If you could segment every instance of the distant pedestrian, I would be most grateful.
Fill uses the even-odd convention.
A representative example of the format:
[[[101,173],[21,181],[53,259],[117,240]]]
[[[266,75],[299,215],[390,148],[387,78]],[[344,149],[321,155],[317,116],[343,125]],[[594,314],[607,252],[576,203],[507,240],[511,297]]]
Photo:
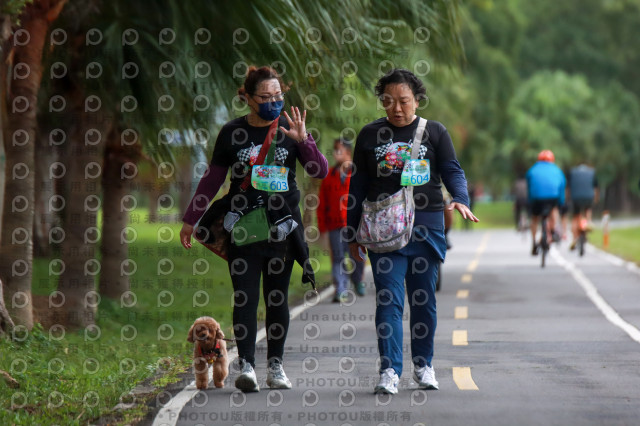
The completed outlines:
[[[528,200],[528,191],[526,178],[524,176],[517,179],[513,185],[514,207],[515,228],[519,231],[523,231],[525,224],[524,216],[526,213],[527,219],[530,214],[530,208]]]
[[[353,283],[358,295],[365,296],[365,285],[363,281],[364,261],[354,259],[350,253],[345,232],[347,224],[347,214],[349,187],[352,171],[352,142],[344,139],[335,139],[333,149],[333,156],[335,164],[321,184],[319,192],[319,205],[317,210],[318,228],[321,233],[328,233],[331,252],[333,282],[336,288],[333,300],[335,304],[346,300],[349,281]],[[349,255],[353,264],[347,265],[345,255]]]

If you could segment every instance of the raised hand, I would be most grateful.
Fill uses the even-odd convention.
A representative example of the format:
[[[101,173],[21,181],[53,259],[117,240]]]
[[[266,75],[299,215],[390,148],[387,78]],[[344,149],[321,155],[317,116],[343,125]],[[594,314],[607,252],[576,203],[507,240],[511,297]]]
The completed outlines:
[[[289,124],[290,129],[288,130],[281,126],[280,128],[283,133],[287,136],[299,142],[304,141],[307,137],[305,121],[306,119],[306,109],[301,116],[298,106],[294,108],[292,105],[291,109],[292,113],[290,117],[285,110],[284,113],[285,117]]]

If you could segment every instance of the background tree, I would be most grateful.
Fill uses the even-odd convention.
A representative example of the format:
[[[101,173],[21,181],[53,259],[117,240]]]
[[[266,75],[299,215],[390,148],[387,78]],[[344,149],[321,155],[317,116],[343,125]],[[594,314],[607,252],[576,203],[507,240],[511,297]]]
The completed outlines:
[[[555,154],[557,164],[562,168],[568,169],[576,160],[593,161],[595,156],[594,147],[594,135],[596,124],[596,112],[593,107],[595,96],[593,89],[589,86],[585,78],[580,76],[570,76],[562,71],[552,72],[544,71],[534,75],[520,86],[509,104],[509,123],[501,149],[497,152],[500,159],[513,167],[513,172],[519,175],[524,173],[537,159],[537,153],[544,149],[551,149]],[[574,154],[578,152],[582,153],[578,159]]]
[[[3,60],[1,67],[9,67],[2,74],[2,81],[3,89],[1,101],[3,110],[2,129],[6,160],[7,177],[4,196],[2,236],[0,240],[0,277],[6,285],[7,299],[17,302],[8,304],[14,321],[29,328],[33,326],[31,291],[32,261],[32,229],[34,214],[34,200],[35,168],[34,155],[37,136],[37,126],[36,111],[38,91],[42,75],[42,54],[49,26],[57,17],[67,0],[36,0],[31,3],[13,3],[14,7],[23,6],[19,18],[20,25],[3,47]]]
[[[65,267],[57,287],[66,297],[62,314],[69,324],[83,326],[92,322],[96,311],[85,303],[86,295],[96,290],[96,275],[88,273],[98,259],[96,233],[101,235],[100,294],[115,299],[129,289],[127,277],[120,274],[120,267],[128,261],[127,248],[121,237],[128,223],[128,213],[122,209],[123,199],[130,195],[132,179],[123,176],[123,167],[133,177],[143,168],[139,162],[143,157],[155,161],[155,174],[166,174],[175,181],[176,153],[188,146],[206,146],[210,154],[218,127],[233,114],[245,111],[237,107],[236,91],[249,64],[271,64],[280,70],[286,81],[293,82],[289,102],[311,109],[323,105],[313,115],[317,117],[316,138],[329,126],[320,119],[341,114],[334,106],[336,93],[343,91],[339,84],[352,73],[369,86],[380,71],[379,57],[398,52],[399,45],[392,39],[381,40],[379,31],[403,31],[408,34],[420,27],[431,36],[430,50],[436,57],[454,61],[459,51],[455,3],[440,1],[425,5],[418,2],[380,2],[384,9],[369,9],[357,2],[345,2],[338,9],[329,1],[311,3],[303,8],[289,3],[230,5],[213,2],[185,3],[169,0],[158,0],[150,3],[118,2],[107,7],[96,1],[77,2],[65,10],[61,27],[71,35],[67,44],[56,47],[48,58],[48,64],[64,63],[70,72],[48,85],[42,101],[48,103],[53,95],[63,93],[67,101],[67,110],[49,113],[48,121],[57,123],[69,138],[62,146],[67,168],[61,187],[66,201],[63,224],[65,238],[59,253]],[[87,202],[100,194],[103,215],[102,232],[97,233],[97,214],[87,207]],[[84,177],[86,168],[93,163],[102,164],[101,179]],[[87,101],[99,100],[100,112],[87,113]],[[94,132],[100,143],[87,145],[85,139]],[[88,78],[95,70],[98,66],[102,74],[99,78]],[[318,64],[320,69],[312,71],[306,64]],[[91,37],[99,37],[101,42],[89,43]]]
[[[464,41],[467,63],[460,76],[452,75],[465,102],[459,104],[458,115],[452,115],[449,122],[460,158],[471,180],[481,181],[489,192],[496,197],[504,196],[515,178],[530,166],[538,148],[556,146],[565,167],[575,165],[585,157],[590,158],[600,176],[606,198],[606,207],[613,210],[630,210],[634,204],[640,205],[637,187],[640,169],[628,167],[628,159],[637,156],[638,137],[624,124],[633,116],[640,92],[637,79],[633,76],[639,64],[639,56],[632,41],[640,37],[639,4],[633,1],[621,0],[602,2],[595,0],[558,2],[547,0],[533,3],[520,0],[491,1],[484,0],[466,3],[462,8]],[[530,103],[545,106],[545,111],[534,111]],[[582,106],[588,91],[588,103]],[[629,109],[621,110],[621,104],[627,105]],[[534,94],[545,99],[527,97]],[[634,139],[631,145],[623,141]],[[456,98],[447,93],[448,100]],[[562,117],[566,108],[566,120]],[[599,161],[606,156],[607,162]]]

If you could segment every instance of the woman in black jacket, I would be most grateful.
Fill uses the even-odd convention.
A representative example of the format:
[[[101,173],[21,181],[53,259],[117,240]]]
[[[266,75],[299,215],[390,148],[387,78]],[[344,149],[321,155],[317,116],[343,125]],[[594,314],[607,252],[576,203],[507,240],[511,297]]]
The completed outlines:
[[[194,227],[223,183],[230,169],[231,173],[229,193],[224,197],[230,212],[261,201],[268,205],[268,216],[281,215],[288,217],[283,230],[288,236],[281,241],[267,240],[240,246],[231,243],[228,249],[228,265],[234,289],[234,301],[233,320],[241,371],[235,383],[236,387],[245,393],[259,391],[255,370],[255,348],[257,329],[257,312],[261,275],[263,280],[263,294],[266,310],[267,350],[268,367],[266,384],[271,388],[292,388],[282,366],[284,347],[289,324],[288,287],[294,261],[298,261],[304,268],[303,280],[313,282],[313,274],[308,261],[309,251],[304,239],[302,220],[298,204],[301,196],[295,181],[296,159],[300,162],[311,177],[324,178],[328,170],[327,160],[318,150],[314,140],[306,130],[306,110],[301,114],[298,108],[291,107],[291,116],[284,112],[285,117],[279,116],[284,104],[285,89],[276,71],[269,67],[251,67],[243,85],[238,92],[250,107],[250,113],[226,123],[218,135],[210,165],[199,184],[195,194],[183,218],[184,223],[180,235],[182,246],[190,248]],[[252,169],[269,131],[280,128],[272,142],[276,145],[273,165],[287,168],[286,191],[269,194],[248,184]]]

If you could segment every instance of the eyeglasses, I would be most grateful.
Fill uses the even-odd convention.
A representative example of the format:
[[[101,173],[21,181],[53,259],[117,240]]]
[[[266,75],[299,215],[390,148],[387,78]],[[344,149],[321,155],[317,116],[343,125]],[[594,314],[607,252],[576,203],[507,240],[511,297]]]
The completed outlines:
[[[280,101],[284,100],[285,93],[280,93],[279,94],[273,95],[259,95],[255,94],[251,96],[259,97],[262,101],[263,103],[266,102]]]

